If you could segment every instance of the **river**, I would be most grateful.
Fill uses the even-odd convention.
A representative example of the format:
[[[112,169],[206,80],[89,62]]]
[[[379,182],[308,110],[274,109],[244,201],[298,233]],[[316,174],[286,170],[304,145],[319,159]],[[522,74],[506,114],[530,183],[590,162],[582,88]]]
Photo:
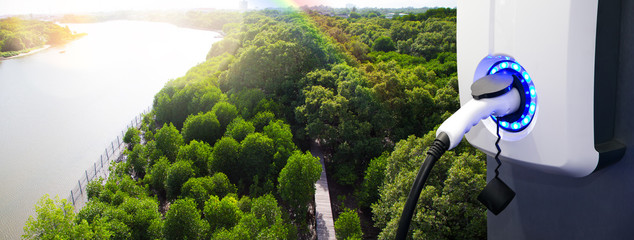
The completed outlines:
[[[34,205],[45,194],[66,198],[86,169],[92,165],[132,119],[152,104],[153,97],[168,80],[184,75],[189,68],[203,61],[212,43],[221,39],[216,32],[180,28],[170,24],[133,21],[111,21],[102,23],[80,24],[69,24],[70,30],[88,35],[63,46],[53,47],[31,55],[0,61],[0,239],[19,239],[28,216],[34,214]]]

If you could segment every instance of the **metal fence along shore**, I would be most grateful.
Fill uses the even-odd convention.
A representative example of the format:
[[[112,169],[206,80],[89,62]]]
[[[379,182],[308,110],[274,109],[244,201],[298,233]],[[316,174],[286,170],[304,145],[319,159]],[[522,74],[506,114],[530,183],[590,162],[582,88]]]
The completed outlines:
[[[101,177],[108,179],[110,172],[110,166],[112,162],[120,162],[125,160],[124,152],[126,148],[126,145],[123,141],[124,135],[128,128],[133,127],[139,129],[141,125],[143,116],[150,111],[151,108],[148,109],[136,116],[124,130],[122,130],[121,135],[111,142],[105,149],[105,151],[93,165],[84,171],[82,175],[70,192],[68,199],[67,197],[68,202],[72,203],[77,212],[86,203],[87,199],[86,186],[92,180]]]

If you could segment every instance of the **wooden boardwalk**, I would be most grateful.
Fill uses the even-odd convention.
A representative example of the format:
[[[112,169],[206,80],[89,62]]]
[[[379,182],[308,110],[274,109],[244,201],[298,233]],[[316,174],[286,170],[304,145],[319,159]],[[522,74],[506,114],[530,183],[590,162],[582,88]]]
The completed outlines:
[[[321,240],[328,239],[336,239],[333,217],[331,205],[328,185],[325,168],[323,154],[317,140],[316,140],[311,143],[311,152],[314,157],[319,157],[322,168],[321,177],[315,184],[316,191],[315,192],[315,211],[317,235],[317,239]]]

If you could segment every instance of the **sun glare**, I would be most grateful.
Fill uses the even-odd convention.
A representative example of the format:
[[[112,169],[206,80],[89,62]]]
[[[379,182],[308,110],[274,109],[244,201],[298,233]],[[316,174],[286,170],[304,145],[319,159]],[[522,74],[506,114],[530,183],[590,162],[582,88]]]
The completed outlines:
[[[109,1],[91,0],[0,0],[0,15],[25,14],[50,14],[73,13],[86,13],[131,10],[164,10],[187,9],[223,9],[232,10],[239,9],[241,0],[183,0],[179,1],[161,0],[113,0]],[[385,1],[379,0],[348,0],[344,1],[328,0],[247,0],[248,8],[253,10],[269,8],[278,8],[325,5],[337,8],[341,8],[349,6],[362,7],[390,8],[409,7],[456,7],[456,0],[424,0],[420,1],[404,0]]]

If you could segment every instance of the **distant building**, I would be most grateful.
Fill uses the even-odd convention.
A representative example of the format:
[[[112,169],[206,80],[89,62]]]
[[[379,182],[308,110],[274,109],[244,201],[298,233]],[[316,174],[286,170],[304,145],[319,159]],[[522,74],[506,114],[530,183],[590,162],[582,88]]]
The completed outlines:
[[[354,4],[349,3],[347,4],[346,5],[347,10],[348,9],[352,9],[356,7]]]
[[[242,13],[243,12],[247,11],[248,7],[248,2],[245,0],[243,0],[239,2],[239,9]]]
[[[391,19],[395,17],[396,15],[396,17],[400,17],[405,16],[410,14],[406,13],[389,13],[385,14],[385,16],[386,19]]]

